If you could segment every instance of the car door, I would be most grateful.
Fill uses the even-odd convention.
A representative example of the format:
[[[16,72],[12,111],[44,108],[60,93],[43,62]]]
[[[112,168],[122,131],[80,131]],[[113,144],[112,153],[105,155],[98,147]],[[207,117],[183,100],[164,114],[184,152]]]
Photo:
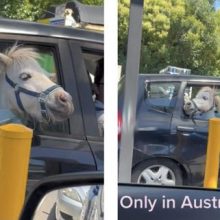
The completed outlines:
[[[71,94],[75,109],[74,114],[71,115],[69,119],[63,122],[52,125],[39,124],[35,129],[33,142],[31,150],[31,157],[29,171],[29,178],[28,189],[32,187],[33,184],[40,179],[46,176],[61,173],[88,170],[96,170],[96,166],[95,161],[86,137],[83,121],[82,106],[79,97],[79,92],[76,77],[77,72],[80,67],[79,62],[76,67],[73,61],[79,55],[75,52],[74,55],[70,53],[70,49],[66,40],[47,37],[37,37],[14,35],[3,35],[0,36],[3,47],[5,48],[13,44],[17,41],[17,44],[22,44],[25,46],[31,46],[36,48],[44,59],[45,63],[40,64],[46,68],[50,67],[49,63],[52,63],[51,67],[55,73],[55,78],[59,84],[63,86],[65,90]],[[75,43],[74,47],[79,49],[75,51],[80,52],[80,48],[77,43]],[[54,78],[54,74],[50,76],[53,81]]]
[[[161,155],[165,156],[169,154],[170,150],[169,148],[171,139],[170,138],[170,130],[171,122],[176,103],[177,98],[180,86],[180,82],[176,82],[160,81],[150,81],[146,80],[144,83],[143,80],[139,86],[139,90],[137,108],[137,117],[135,133],[135,148],[138,154],[140,151],[145,154],[152,157]],[[134,158],[135,161],[135,155]]]
[[[86,137],[93,153],[96,163],[97,170],[103,170],[104,166],[104,125],[100,132],[97,107],[95,101],[94,87],[99,87],[99,93],[103,93],[102,95],[104,98],[104,72],[103,68],[104,52],[104,47],[103,43],[93,42],[81,42],[79,48],[74,47],[74,41],[69,41],[70,46],[72,55],[76,54],[76,50],[80,50],[77,55],[73,61],[74,65],[78,66],[80,63],[80,68],[78,68],[77,73],[77,79],[79,92],[79,96],[81,103],[82,110],[83,116],[83,121],[85,128]]]
[[[193,182],[190,184],[202,184],[204,173],[204,167],[206,151],[207,142],[208,134],[208,120],[212,117],[216,117],[217,111],[215,104],[207,113],[197,112],[191,116],[186,114],[184,111],[184,96],[190,96],[190,99],[194,99],[201,89],[205,87],[211,87],[216,93],[219,89],[219,82],[212,83],[212,82],[207,83],[197,82],[183,82],[182,84],[181,91],[177,106],[172,121],[171,130],[172,144],[174,149],[175,155],[175,159],[182,164],[189,173],[188,180]]]

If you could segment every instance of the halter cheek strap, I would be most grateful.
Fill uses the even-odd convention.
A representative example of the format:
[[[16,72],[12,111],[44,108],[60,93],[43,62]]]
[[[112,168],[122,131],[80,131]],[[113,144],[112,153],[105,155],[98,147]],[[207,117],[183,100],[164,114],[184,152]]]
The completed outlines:
[[[46,100],[49,94],[55,90],[56,89],[61,87],[58,85],[54,85],[50,87],[44,91],[40,93],[38,92],[32,91],[19,86],[18,84],[14,82],[5,74],[5,78],[7,83],[12,87],[15,89],[15,93],[16,101],[18,106],[23,112],[27,113],[23,105],[20,97],[20,93],[24,93],[24,94],[38,98],[40,104],[41,110],[41,114],[44,119],[49,122],[50,120],[50,118],[47,109],[46,104]]]

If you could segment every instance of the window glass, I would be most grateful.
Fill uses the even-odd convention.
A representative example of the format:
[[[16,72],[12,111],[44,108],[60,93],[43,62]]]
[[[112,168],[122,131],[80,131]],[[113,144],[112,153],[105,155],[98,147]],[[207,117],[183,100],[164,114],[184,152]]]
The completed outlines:
[[[154,82],[156,83],[151,83],[147,84],[146,91],[145,89],[146,95],[146,100],[151,107],[167,112],[168,112],[172,111],[175,106],[177,96],[180,84],[178,83],[172,83]]]
[[[40,55],[40,59],[38,59],[38,61],[41,66],[45,71],[46,69],[45,73],[53,82],[58,83],[57,76],[57,70],[55,61],[54,57],[54,53],[48,49],[49,50],[42,49],[40,50],[38,50],[38,51]]]

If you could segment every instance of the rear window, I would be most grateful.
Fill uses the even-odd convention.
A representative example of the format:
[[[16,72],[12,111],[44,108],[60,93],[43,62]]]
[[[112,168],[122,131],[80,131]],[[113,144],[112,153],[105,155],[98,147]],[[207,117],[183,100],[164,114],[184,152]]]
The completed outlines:
[[[155,109],[160,110],[166,112],[171,112],[174,108],[176,103],[178,92],[179,91],[180,83],[176,82],[150,82],[152,83],[147,83],[145,89],[145,100],[149,106]]]

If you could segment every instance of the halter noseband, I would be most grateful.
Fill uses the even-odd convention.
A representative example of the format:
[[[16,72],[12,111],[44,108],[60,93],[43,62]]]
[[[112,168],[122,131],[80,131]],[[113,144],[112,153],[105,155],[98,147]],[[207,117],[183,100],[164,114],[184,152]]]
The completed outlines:
[[[54,91],[56,89],[61,87],[58,85],[54,85],[50,87],[41,93],[32,91],[19,86],[18,84],[14,82],[5,74],[5,78],[7,83],[12,87],[15,89],[15,93],[16,101],[18,106],[23,112],[27,113],[23,105],[20,97],[20,93],[23,93],[28,95],[31,96],[38,98],[40,104],[41,110],[41,114],[44,119],[49,122],[50,120],[49,114],[48,113],[46,105],[46,99],[50,93]]]

